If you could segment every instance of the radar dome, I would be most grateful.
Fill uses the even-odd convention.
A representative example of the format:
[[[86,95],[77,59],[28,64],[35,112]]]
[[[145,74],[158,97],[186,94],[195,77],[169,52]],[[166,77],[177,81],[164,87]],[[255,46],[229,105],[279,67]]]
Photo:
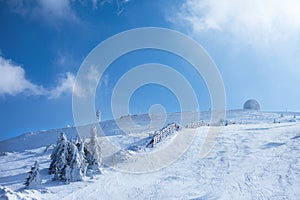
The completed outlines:
[[[257,100],[253,99],[249,99],[251,100],[247,100],[244,104],[244,110],[260,110],[260,105]]]

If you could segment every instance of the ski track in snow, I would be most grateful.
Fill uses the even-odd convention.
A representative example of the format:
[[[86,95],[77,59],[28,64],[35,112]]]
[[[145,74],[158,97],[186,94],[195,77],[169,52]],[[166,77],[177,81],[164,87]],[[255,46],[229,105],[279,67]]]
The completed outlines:
[[[0,156],[0,186],[11,189],[10,199],[74,199],[199,199],[299,199],[300,189],[300,122],[290,122],[291,117],[284,118],[280,124],[274,124],[271,119],[279,115],[275,113],[269,113],[263,116],[250,114],[242,116],[239,122],[243,123],[224,127],[217,140],[215,147],[205,158],[200,158],[199,153],[209,127],[198,127],[196,136],[189,149],[171,165],[157,171],[149,173],[135,174],[122,172],[106,167],[103,174],[95,176],[93,179],[87,178],[82,182],[74,182],[67,184],[51,181],[51,176],[47,174],[50,161],[51,148],[47,152],[45,147],[7,154]],[[22,185],[25,181],[31,166],[35,160],[39,160],[41,177],[43,181],[43,188],[39,190],[25,190]],[[119,135],[120,136],[110,136],[109,139],[120,146],[125,147],[131,143],[136,142],[137,138]],[[238,114],[231,113],[232,119],[238,119]],[[179,133],[184,134],[192,129],[184,129]],[[105,141],[101,142],[105,151]],[[258,119],[260,123],[253,123]],[[128,161],[134,161],[129,157]],[[0,195],[4,191],[0,189]]]

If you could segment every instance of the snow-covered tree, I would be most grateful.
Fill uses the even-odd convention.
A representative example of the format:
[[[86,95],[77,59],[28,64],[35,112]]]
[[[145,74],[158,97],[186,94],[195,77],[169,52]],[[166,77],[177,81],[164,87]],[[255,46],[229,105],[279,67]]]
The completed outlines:
[[[65,133],[62,132],[57,142],[57,144],[53,151],[51,155],[51,163],[49,169],[49,173],[55,175],[54,179],[58,180],[62,178],[62,172],[64,171],[67,164],[68,150],[68,141],[66,136]]]
[[[84,141],[78,133],[77,134],[73,143],[77,146],[79,153],[82,153],[80,154],[84,155]]]
[[[91,137],[89,142],[85,145],[85,149],[84,149],[86,161],[88,165],[87,168],[88,170],[92,170],[94,172],[101,172],[102,157],[102,153],[101,148],[98,141],[97,136],[97,132],[96,127],[93,127],[91,130]]]
[[[79,151],[76,145],[70,142],[69,145],[68,154],[69,152],[68,159],[68,163],[67,167],[71,168],[70,169],[65,171],[65,177],[66,181],[81,181],[85,175],[85,167],[83,155],[79,153]],[[68,174],[69,173],[71,174]]]
[[[73,181],[78,181],[82,180],[85,175],[85,169],[86,167],[83,155],[83,153],[80,153],[78,147],[73,143],[67,140],[66,134],[62,133],[59,139],[58,140],[57,145],[53,151],[51,155],[51,163],[49,168],[49,172],[50,174],[54,174],[54,180],[60,180],[68,182]]]
[[[75,144],[78,150],[79,155],[78,159],[80,160],[81,166],[81,170],[84,175],[86,174],[87,164],[85,157],[85,151],[84,153],[85,143],[83,139],[82,139],[78,133],[77,133],[74,144]]]
[[[39,165],[37,161],[36,160],[34,164],[31,168],[31,171],[29,173],[29,177],[27,178],[25,183],[23,184],[27,187],[33,189],[37,189],[41,187],[41,181],[39,171]]]
[[[96,112],[96,116],[97,122],[99,122],[101,117],[101,113],[100,110],[97,110]]]

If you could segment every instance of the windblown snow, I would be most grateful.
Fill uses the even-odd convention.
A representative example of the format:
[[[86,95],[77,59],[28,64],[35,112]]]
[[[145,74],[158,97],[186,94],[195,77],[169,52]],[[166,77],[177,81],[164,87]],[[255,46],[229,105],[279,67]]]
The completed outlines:
[[[150,120],[149,115],[132,116],[133,120],[140,125],[132,128],[130,132],[126,134],[119,129],[114,121],[108,121],[100,123],[106,135],[99,138],[104,162],[110,164],[104,166],[103,173],[92,177],[84,177],[84,180],[67,184],[60,181],[53,181],[48,172],[51,153],[61,132],[65,132],[69,140],[76,137],[76,128],[68,128],[37,132],[24,134],[20,136],[0,142],[0,199],[137,199],[300,199],[300,113],[283,113],[238,110],[240,111],[227,111],[226,126],[223,126],[214,147],[206,157],[201,158],[199,154],[205,139],[209,126],[203,125],[209,123],[209,113],[201,113],[202,122],[195,122],[195,126],[190,125],[186,129],[184,124],[182,129],[166,138],[157,148],[164,148],[175,141],[176,137],[196,131],[195,136],[188,149],[173,162],[162,168],[145,173],[130,173],[119,170],[133,163],[140,161],[133,155],[156,151],[145,147],[155,130],[160,130],[158,126],[161,116],[150,118],[157,122],[157,126],[146,127]],[[41,189],[28,189],[23,185],[34,162],[38,160],[41,183]],[[166,123],[177,122],[180,117],[180,113],[174,113],[169,115]],[[180,149],[181,142],[172,146],[172,151],[168,151],[166,155],[172,157]],[[160,159],[149,161],[149,165],[166,161],[163,155]],[[117,120],[126,125],[128,116]],[[112,144],[124,150],[111,149],[108,143]],[[89,132],[90,126],[81,127]]]

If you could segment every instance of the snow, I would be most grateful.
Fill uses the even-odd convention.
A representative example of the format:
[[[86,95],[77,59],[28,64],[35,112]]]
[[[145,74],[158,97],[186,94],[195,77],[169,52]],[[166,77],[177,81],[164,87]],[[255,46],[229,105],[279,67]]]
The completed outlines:
[[[281,118],[281,113],[271,112],[247,111],[227,111],[227,119],[236,123],[223,127],[215,145],[211,152],[204,158],[200,158],[200,152],[208,130],[210,126],[201,126],[196,129],[183,128],[171,140],[158,145],[158,149],[153,148],[153,152],[141,152],[131,148],[133,144],[141,145],[152,131],[144,129],[142,125],[147,125],[149,118],[143,115],[134,119],[140,123],[141,127],[134,127],[130,134],[111,135],[98,138],[101,145],[104,164],[108,163],[102,174],[89,178],[85,177],[84,181],[67,184],[57,181],[51,181],[52,176],[48,174],[48,168],[50,164],[50,155],[53,149],[50,143],[55,144],[61,130],[59,129],[22,135],[16,138],[0,142],[0,195],[4,199],[105,199],[298,199],[300,192],[300,133],[299,112],[294,119],[294,113],[285,113]],[[23,184],[28,176],[28,172],[36,159],[39,163],[40,175],[42,182],[42,189],[30,190],[24,188]],[[75,129],[69,128],[66,132],[69,138],[76,138]],[[209,113],[201,113],[201,120],[209,122]],[[178,119],[179,113],[169,114],[169,121]],[[190,147],[181,153],[183,142],[190,142]],[[182,136],[192,135],[193,131],[196,131],[195,138],[191,141]],[[127,170],[140,170],[144,168],[144,172],[138,173],[123,172]],[[102,126],[106,125],[106,130],[110,129],[111,121],[107,121]],[[164,153],[159,157],[152,157],[156,151]],[[174,162],[168,163],[168,158],[172,157],[177,158]],[[162,167],[157,169],[157,162],[162,163]],[[112,149],[110,143],[115,144],[115,149]],[[42,138],[49,143],[38,141]],[[116,130],[116,126],[111,126],[111,129]],[[148,158],[141,162],[144,156]],[[31,141],[32,145],[27,142],[22,141]],[[123,118],[125,124],[127,118]]]

